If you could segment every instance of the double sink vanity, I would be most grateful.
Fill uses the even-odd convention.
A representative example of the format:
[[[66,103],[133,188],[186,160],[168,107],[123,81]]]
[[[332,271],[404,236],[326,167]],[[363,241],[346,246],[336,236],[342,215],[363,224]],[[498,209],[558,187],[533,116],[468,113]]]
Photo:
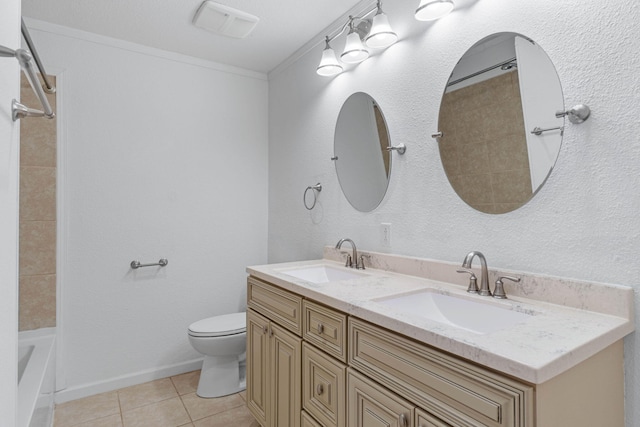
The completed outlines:
[[[248,267],[247,364],[247,406],[263,427],[316,426],[480,427],[624,426],[623,337],[633,331],[633,291],[629,287],[583,282],[524,273],[489,270],[490,284],[506,273],[521,278],[520,283],[505,283],[507,299],[499,299],[467,293],[466,278],[458,273],[459,264],[376,253],[365,253],[367,267],[363,270],[345,267],[341,252],[333,248],[325,248],[324,259]]]

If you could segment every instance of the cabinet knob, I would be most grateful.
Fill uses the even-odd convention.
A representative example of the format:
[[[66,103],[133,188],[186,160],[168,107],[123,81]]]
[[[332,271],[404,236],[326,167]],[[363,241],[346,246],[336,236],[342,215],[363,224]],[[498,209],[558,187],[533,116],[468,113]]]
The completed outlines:
[[[263,334],[267,334],[268,330],[268,326],[266,325],[264,326],[263,327]]]
[[[318,384],[316,388],[316,391],[317,395],[322,395],[324,391],[324,388],[322,384]]]
[[[269,330],[269,336],[272,337],[274,336],[274,331],[272,327],[270,327]]]
[[[408,427],[408,425],[407,418],[405,414],[400,414],[399,419],[399,425],[402,427]]]
[[[324,331],[324,325],[322,323],[318,323],[317,329],[317,333],[320,334],[322,334]]]

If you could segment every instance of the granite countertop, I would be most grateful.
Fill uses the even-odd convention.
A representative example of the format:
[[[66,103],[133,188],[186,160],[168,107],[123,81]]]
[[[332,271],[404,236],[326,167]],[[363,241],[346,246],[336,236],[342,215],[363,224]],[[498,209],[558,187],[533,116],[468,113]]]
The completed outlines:
[[[585,284],[585,288],[597,298],[607,297],[614,309],[598,310],[599,305],[585,302],[585,295],[579,296],[578,308],[566,302],[572,300],[561,291],[575,292],[576,286],[564,286],[558,290],[560,304],[535,299],[538,295],[528,295],[532,298],[508,294],[508,299],[502,300],[465,293],[467,286],[379,269],[353,270],[325,257],[324,259],[246,267],[249,274],[311,299],[452,354],[530,383],[540,384],[569,369],[609,346],[633,331],[633,289],[621,286]],[[518,322],[493,332],[481,334],[417,316],[403,314],[378,302],[380,298],[419,291],[429,288],[439,293],[473,299],[532,315],[523,322]],[[357,278],[318,284],[287,275],[286,270],[322,265],[360,274]],[[546,287],[553,286],[554,281],[546,278]],[[540,295],[549,291],[541,289]],[[442,268],[448,268],[445,262]]]

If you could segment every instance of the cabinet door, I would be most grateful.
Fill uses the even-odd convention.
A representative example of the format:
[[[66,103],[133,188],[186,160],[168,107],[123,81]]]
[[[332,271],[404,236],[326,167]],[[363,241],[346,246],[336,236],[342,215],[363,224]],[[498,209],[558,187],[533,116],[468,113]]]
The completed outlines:
[[[303,410],[301,414],[301,427],[323,427],[318,423],[307,413]]]
[[[302,394],[303,400],[302,404],[304,409],[312,415],[326,427],[345,427],[346,401],[345,397],[346,385],[346,366],[305,342],[303,346],[302,365],[303,372],[302,376],[303,390]]]
[[[416,409],[416,427],[451,427],[451,425],[444,422],[440,420],[436,417],[420,409]]]
[[[247,355],[246,378],[247,382],[246,395],[247,407],[256,419],[261,425],[266,427],[269,413],[269,383],[268,379],[269,369],[268,361],[269,347],[269,320],[251,310],[247,310],[247,317],[246,327],[247,335],[247,344],[246,349]]]
[[[348,396],[349,404],[348,427],[410,427],[414,425],[414,406],[375,383],[349,369],[348,374]]]
[[[270,359],[271,397],[272,421],[270,425],[274,427],[300,427],[301,399],[301,339],[272,322],[269,327],[270,343]]]

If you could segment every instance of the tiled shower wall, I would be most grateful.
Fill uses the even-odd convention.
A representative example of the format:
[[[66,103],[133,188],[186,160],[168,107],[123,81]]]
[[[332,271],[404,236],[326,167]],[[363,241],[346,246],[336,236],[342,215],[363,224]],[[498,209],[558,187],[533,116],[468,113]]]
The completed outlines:
[[[36,118],[25,118],[20,120],[20,198],[19,263],[19,331],[56,326],[56,144],[56,119]],[[21,102],[31,108],[42,109],[39,101],[23,74],[21,82]],[[56,98],[55,94],[47,95],[52,108],[55,112]],[[49,76],[55,87],[55,77]]]
[[[445,170],[451,184],[457,193],[469,204],[480,211],[497,214],[508,212],[527,202],[532,196],[530,172],[522,106],[517,72],[511,72],[447,93],[443,97],[438,129],[444,134],[440,144],[440,152]]]

